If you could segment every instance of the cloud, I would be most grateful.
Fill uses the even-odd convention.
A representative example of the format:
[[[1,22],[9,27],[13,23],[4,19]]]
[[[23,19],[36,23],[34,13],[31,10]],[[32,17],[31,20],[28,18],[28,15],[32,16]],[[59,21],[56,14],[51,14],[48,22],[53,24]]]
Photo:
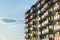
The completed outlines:
[[[4,18],[0,18],[0,24],[9,24],[16,23],[16,20],[14,19]]]
[[[3,22],[8,23],[13,23],[17,21],[13,19],[12,19],[2,19]]]
[[[15,18],[11,17],[13,18],[7,17],[0,17],[0,19],[9,19],[20,20],[24,20],[23,16],[22,18]]]
[[[0,24],[14,24],[15,23],[24,21],[24,18],[14,18],[4,17],[0,17]]]

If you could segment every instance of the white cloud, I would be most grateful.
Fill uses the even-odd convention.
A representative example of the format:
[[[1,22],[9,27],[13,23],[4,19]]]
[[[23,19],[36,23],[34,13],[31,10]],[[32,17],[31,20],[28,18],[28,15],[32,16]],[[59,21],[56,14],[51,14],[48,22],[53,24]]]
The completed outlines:
[[[14,24],[12,23],[8,23],[1,20],[0,19],[0,24]]]
[[[11,19],[8,18],[2,18],[4,17],[0,18],[0,24],[11,24],[16,23],[16,20],[14,19],[9,18]]]
[[[20,20],[24,20],[24,18],[14,18],[4,17],[0,17],[0,19],[9,19]]]
[[[0,17],[0,24],[13,24],[17,22],[17,21],[21,21],[25,19],[23,18],[10,18]],[[14,22],[6,22],[5,20],[11,21],[10,20]]]
[[[0,24],[8,24],[6,23],[1,20],[0,19]]]

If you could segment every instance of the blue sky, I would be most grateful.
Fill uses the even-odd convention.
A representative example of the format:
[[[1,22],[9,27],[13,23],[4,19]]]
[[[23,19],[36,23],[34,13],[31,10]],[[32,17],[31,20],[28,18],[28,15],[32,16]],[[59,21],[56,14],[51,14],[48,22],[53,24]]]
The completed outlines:
[[[0,0],[0,40],[24,40],[24,17],[26,16],[24,16],[26,11],[29,9],[30,9],[30,7],[38,0]]]

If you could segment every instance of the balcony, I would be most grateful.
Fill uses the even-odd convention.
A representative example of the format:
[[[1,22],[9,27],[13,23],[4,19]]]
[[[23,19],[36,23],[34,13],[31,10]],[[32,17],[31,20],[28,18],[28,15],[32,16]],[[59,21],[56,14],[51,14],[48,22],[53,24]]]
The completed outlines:
[[[40,9],[44,6],[45,2],[46,1],[41,1],[41,4],[39,8]]]
[[[54,32],[55,34],[54,29],[49,29],[49,33],[52,34],[54,34]]]
[[[25,19],[29,18],[28,17],[28,14],[26,14]]]
[[[39,15],[40,18],[45,12],[46,11],[41,11]]]
[[[41,5],[44,5],[45,3],[45,1],[41,1]]]
[[[44,12],[46,10],[43,8],[42,7],[41,12]]]
[[[29,28],[32,27],[31,24],[27,24],[29,25],[25,26],[25,28]]]
[[[31,33],[31,30],[30,29],[26,29],[25,32],[26,34]]]
[[[42,19],[42,17],[39,21],[39,24],[43,23],[46,19]]]
[[[28,19],[25,19],[26,22],[28,22]]]
[[[49,8],[50,7],[49,3],[46,3],[43,8],[44,10],[43,11]]]
[[[32,25],[36,25],[37,23],[37,21],[33,21]]]
[[[42,19],[39,17],[38,20],[39,21]]]
[[[49,40],[49,38],[44,38],[41,40]]]
[[[41,40],[53,40],[53,38],[44,38]]]
[[[43,30],[42,31],[42,35],[49,33],[49,29],[45,29]]]
[[[58,16],[54,16],[54,20],[57,21],[59,21],[60,19],[60,15],[56,15]]]
[[[43,26],[48,25],[48,20],[47,20],[43,22],[42,25]]]
[[[25,21],[25,25],[26,24],[29,22],[27,18]]]
[[[39,9],[35,8],[32,13],[36,13],[38,10]]]
[[[43,27],[46,26],[55,24],[55,21],[53,20],[47,20],[43,22],[42,25]]]
[[[57,2],[54,8],[54,11],[60,11],[60,4],[57,4]]]
[[[33,37],[38,38],[38,35],[37,34],[33,34]]]
[[[54,31],[60,31],[60,25],[56,26],[54,26]]]
[[[31,15],[31,13],[27,14],[26,13],[25,19],[28,19]]]
[[[41,26],[41,24],[39,24],[38,27],[39,29]]]
[[[31,31],[37,31],[37,28],[35,27],[31,27]]]
[[[51,7],[53,4],[56,4],[54,3],[58,1],[56,0],[52,0],[48,2]]]
[[[41,34],[40,30],[37,34],[40,35],[41,35]]]
[[[49,25],[53,25],[57,22],[55,20],[49,20]]]
[[[30,24],[35,25],[38,23],[35,21],[31,21]]]
[[[26,35],[25,37],[26,39],[30,39],[33,38],[29,35]]]
[[[46,18],[48,16],[48,12],[44,13],[44,15],[42,15],[42,19]]]
[[[32,19],[26,19],[25,21],[25,25],[26,24],[30,23]]]
[[[33,17],[33,13],[30,17],[31,20]]]
[[[37,14],[35,12],[33,15],[33,19],[37,17]]]
[[[54,3],[60,0],[53,0]]]
[[[41,6],[38,8],[41,9],[45,4],[46,3],[51,0],[42,0],[41,2]]]
[[[37,14],[39,15],[40,14],[40,10],[38,10]]]
[[[33,21],[31,21],[30,24],[33,24]]]
[[[56,15],[50,11],[48,11],[43,14],[45,15],[42,15],[42,19],[44,19],[51,16],[52,16]]]
[[[33,9],[31,9],[30,11],[32,14],[33,10]]]
[[[37,34],[27,34],[31,37],[30,38],[32,37],[37,38]]]
[[[40,6],[40,3],[38,3],[37,8],[41,7]]]

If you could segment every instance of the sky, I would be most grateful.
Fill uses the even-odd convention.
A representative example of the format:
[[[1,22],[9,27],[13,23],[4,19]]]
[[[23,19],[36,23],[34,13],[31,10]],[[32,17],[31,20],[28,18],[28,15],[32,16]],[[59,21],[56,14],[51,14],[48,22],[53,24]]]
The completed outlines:
[[[30,9],[31,6],[36,3],[37,0],[0,0],[0,40],[25,40],[24,37],[25,36],[24,31],[24,20],[25,14],[28,9]]]

